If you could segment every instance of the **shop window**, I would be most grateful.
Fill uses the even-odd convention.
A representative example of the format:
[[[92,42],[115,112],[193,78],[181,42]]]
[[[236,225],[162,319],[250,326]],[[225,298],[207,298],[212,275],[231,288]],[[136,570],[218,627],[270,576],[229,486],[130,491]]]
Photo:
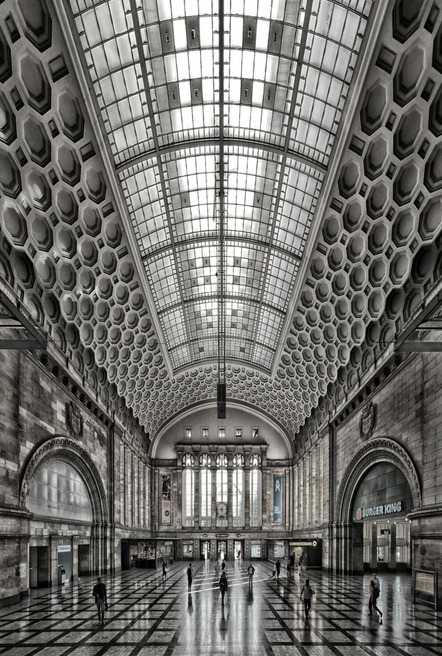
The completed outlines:
[[[251,558],[256,559],[254,558],[258,559],[261,558],[261,543],[258,541],[251,541]]]
[[[91,523],[93,519],[92,506],[90,496],[86,486],[80,474],[67,462],[54,460],[45,464],[40,468],[32,482],[29,499],[29,510],[36,515],[76,520]]]

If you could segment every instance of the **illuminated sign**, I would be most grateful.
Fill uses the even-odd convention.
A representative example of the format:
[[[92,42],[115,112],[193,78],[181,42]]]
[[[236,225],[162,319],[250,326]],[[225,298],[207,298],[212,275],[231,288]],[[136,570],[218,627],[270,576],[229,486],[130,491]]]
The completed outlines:
[[[318,546],[318,541],[316,540],[301,540],[297,541],[290,541],[289,544],[290,547],[314,547]]]
[[[403,501],[396,501],[396,502],[384,504],[385,505],[374,506],[367,508],[358,508],[356,511],[356,520],[359,520],[372,517],[377,517],[383,515],[398,513],[402,512]]]

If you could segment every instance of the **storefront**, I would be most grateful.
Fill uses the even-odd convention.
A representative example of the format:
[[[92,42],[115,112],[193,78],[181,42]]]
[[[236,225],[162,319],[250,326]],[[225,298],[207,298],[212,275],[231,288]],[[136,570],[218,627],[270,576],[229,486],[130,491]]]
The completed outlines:
[[[382,462],[374,465],[365,475],[357,488],[352,507],[352,520],[355,526],[363,524],[363,562],[365,571],[376,569],[380,571],[398,571],[411,570],[410,524],[406,516],[413,508],[413,502],[411,490],[404,475],[400,469],[392,463]]]
[[[192,560],[194,557],[194,541],[192,540],[183,540],[182,542],[183,554],[183,560]]]
[[[291,540],[289,543],[289,553],[292,564],[296,567],[301,566],[303,570],[310,568],[322,568],[322,539],[318,538],[313,539],[297,540]]]
[[[172,540],[156,540],[156,561],[157,566],[164,562],[168,565],[171,565],[176,558],[175,556],[174,541]]]

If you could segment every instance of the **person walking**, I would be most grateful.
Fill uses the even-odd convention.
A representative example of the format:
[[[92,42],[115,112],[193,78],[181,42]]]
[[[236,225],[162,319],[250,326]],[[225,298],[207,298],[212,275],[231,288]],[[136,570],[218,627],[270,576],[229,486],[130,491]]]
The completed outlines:
[[[291,561],[292,560],[288,559],[286,567],[287,574],[287,578],[290,579],[291,577]]]
[[[383,614],[377,606],[377,600],[380,594],[380,582],[375,572],[373,574],[369,584],[369,594],[370,592],[369,601],[369,614],[371,617],[373,608],[379,616],[379,622],[381,625],[383,621],[382,618]]]
[[[187,569],[188,589],[190,591],[192,586],[193,574],[192,565],[190,562],[189,565]]]
[[[98,620],[101,625],[104,625],[104,614],[107,609],[107,597],[106,588],[100,577],[98,578],[96,584],[93,589],[93,595],[97,606],[98,616]]]
[[[222,606],[224,606],[224,597],[228,590],[228,582],[227,577],[225,571],[223,571],[220,578],[219,583],[219,585],[221,593],[222,602]]]
[[[276,562],[275,566],[276,574],[276,578],[279,579],[281,566],[281,564],[279,558]]]
[[[301,590],[300,598],[305,600],[304,601],[305,618],[308,622],[308,615],[311,608],[311,602],[312,598],[315,593],[314,589],[310,586],[309,579],[307,579]]]
[[[164,581],[166,579],[167,569],[166,563],[163,559],[162,570],[163,577]]]
[[[253,588],[253,578],[255,571],[255,569],[251,563],[247,569],[248,579],[249,588],[248,586],[249,592],[251,592]]]

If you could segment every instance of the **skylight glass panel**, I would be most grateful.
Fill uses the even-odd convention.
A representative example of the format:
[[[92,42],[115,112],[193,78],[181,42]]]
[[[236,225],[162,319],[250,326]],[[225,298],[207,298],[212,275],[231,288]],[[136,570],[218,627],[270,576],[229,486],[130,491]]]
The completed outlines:
[[[265,284],[265,289],[263,298],[263,302],[268,305],[276,307],[282,311],[286,311],[289,296],[293,287],[295,274],[298,268],[298,263],[285,257],[280,256],[276,254],[272,254],[270,258]]]
[[[179,289],[179,284],[175,269],[175,263],[172,253],[168,253],[157,257],[145,263],[146,271],[153,296],[156,302],[158,312],[181,301]]]
[[[162,313],[160,317],[168,349],[174,348],[180,344],[187,341],[187,334],[185,328],[185,324],[183,308],[179,307]]]

